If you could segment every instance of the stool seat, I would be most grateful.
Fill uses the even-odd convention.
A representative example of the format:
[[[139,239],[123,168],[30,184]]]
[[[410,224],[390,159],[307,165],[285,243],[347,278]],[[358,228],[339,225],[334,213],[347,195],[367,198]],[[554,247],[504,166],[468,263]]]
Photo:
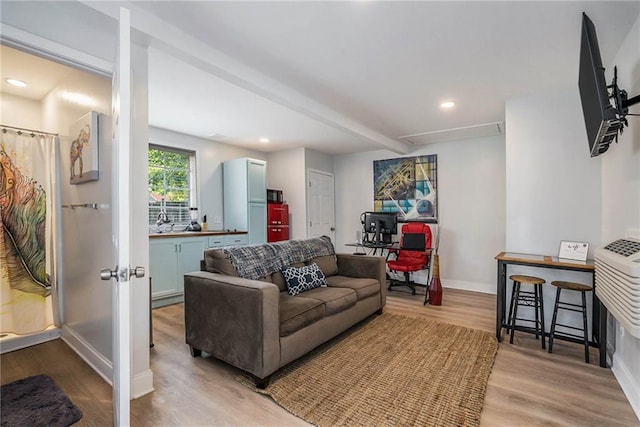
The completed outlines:
[[[522,283],[533,284],[544,284],[545,280],[541,278],[533,276],[521,275],[512,275],[511,277],[510,275],[510,280]]]
[[[593,291],[593,287],[579,283],[563,281],[552,281],[551,284],[557,288],[556,293],[556,298],[549,337],[549,345],[548,352],[552,353],[555,336],[573,339],[578,339],[582,340],[584,347],[585,362],[589,364],[589,347],[588,336],[587,315],[586,292]],[[576,327],[572,325],[562,324],[557,321],[558,311],[563,310],[581,313],[582,317],[582,328]],[[575,304],[561,300],[561,294],[563,290],[576,291],[581,293],[581,304]],[[582,336],[575,334],[569,331],[582,331]],[[559,325],[564,331],[559,333],[555,330]]]
[[[592,290],[592,287],[587,285],[582,284],[573,282],[561,281],[552,281],[551,284],[559,288],[573,290],[583,292],[588,292]]]
[[[544,311],[542,286],[546,281],[539,277],[523,275],[511,275],[509,279],[513,281],[513,287],[507,323],[510,334],[509,342],[513,345],[514,334],[516,327],[516,320],[527,322],[533,322],[535,328],[528,328],[524,330],[527,332],[534,332],[536,339],[541,336],[541,344],[543,349],[545,349],[545,334]],[[534,308],[535,320],[518,317],[518,306],[526,306]],[[529,285],[533,285],[533,291],[521,290],[522,284]],[[521,326],[519,330],[523,330]]]

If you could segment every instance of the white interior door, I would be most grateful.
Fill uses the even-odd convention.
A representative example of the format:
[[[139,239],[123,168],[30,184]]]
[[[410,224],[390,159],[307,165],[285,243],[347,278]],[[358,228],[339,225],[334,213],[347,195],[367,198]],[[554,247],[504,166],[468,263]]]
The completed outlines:
[[[131,273],[130,262],[130,165],[131,149],[130,145],[131,123],[131,60],[130,37],[130,15],[128,9],[120,8],[118,40],[114,62],[112,89],[113,174],[112,193],[112,202],[114,206],[113,225],[113,244],[116,267],[112,270],[106,268],[100,272],[104,280],[115,279],[113,286],[113,406],[114,426],[130,426],[130,336],[131,332],[130,305],[130,277]],[[143,277],[144,271],[135,271],[136,277]]]
[[[332,241],[335,242],[335,223],[334,200],[334,175],[324,172],[308,170],[308,183],[307,204],[308,226],[307,233],[308,237],[316,237],[324,235],[331,237]]]

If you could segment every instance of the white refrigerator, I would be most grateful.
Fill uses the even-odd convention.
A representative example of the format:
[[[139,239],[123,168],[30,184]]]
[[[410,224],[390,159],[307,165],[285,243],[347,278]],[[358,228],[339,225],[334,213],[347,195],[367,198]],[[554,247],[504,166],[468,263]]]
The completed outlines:
[[[266,203],[266,161],[247,158],[241,158],[223,162],[224,226],[225,230],[247,231],[249,244],[266,243],[267,214]]]

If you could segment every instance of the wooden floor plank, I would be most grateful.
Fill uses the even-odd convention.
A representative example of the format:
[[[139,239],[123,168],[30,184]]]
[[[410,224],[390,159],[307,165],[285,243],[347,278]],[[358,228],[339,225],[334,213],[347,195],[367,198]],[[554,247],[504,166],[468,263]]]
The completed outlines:
[[[540,348],[540,341],[527,334],[516,333],[514,345],[502,342],[489,380],[481,421],[481,426],[640,426],[639,422],[610,370],[597,367],[597,351],[592,349],[592,364],[583,363],[583,348],[577,344],[556,341],[552,355]],[[209,357],[192,358],[184,341],[184,316],[182,303],[153,310],[154,347],[151,351],[151,367],[156,391],[133,401],[131,423],[136,426],[196,426],[205,425],[228,426],[304,426],[308,424],[287,412],[268,398],[253,392],[236,381],[237,369]],[[49,374],[85,414],[78,426],[103,426],[112,424],[111,403],[111,388],[61,340],[57,340],[3,355],[0,360],[2,385],[27,376],[42,373]],[[386,311],[417,317],[430,319],[493,332],[495,323],[495,295],[445,289],[442,305],[437,307],[422,304],[425,295],[413,296],[402,288],[395,288],[388,295]]]

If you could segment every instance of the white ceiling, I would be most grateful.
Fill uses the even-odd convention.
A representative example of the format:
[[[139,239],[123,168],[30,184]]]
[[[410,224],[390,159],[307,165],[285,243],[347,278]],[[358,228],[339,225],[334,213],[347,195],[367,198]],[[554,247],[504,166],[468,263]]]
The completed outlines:
[[[487,129],[479,125],[504,121],[505,100],[535,93],[576,87],[582,11],[586,12],[596,24],[604,63],[610,62],[640,11],[640,2],[493,2],[471,1],[441,2],[143,2],[135,5],[198,40],[328,109],[395,141],[401,136],[429,132],[431,142],[447,137],[446,129],[469,128]],[[328,152],[343,152],[377,149],[382,146],[359,134],[330,129],[332,124],[311,123],[299,113],[288,114],[277,102],[282,89],[257,82],[255,86],[269,93],[267,99],[176,61],[171,61],[160,50],[151,55],[150,90],[153,100],[150,115],[152,124],[204,137],[218,133],[265,152],[298,143]],[[458,105],[451,111],[442,111],[438,105],[445,100],[454,100]],[[256,143],[258,136],[269,136],[273,142],[268,145]],[[187,76],[180,83],[174,79],[179,75]],[[176,95],[181,92],[190,94],[182,98]],[[291,106],[291,96],[284,105]]]
[[[14,95],[38,101],[43,99],[51,90],[63,81],[75,71],[66,66],[32,55],[26,54],[18,50],[2,45],[0,45],[0,70],[1,80],[0,92]],[[14,78],[28,83],[27,87],[16,87],[9,84],[4,80],[8,78]]]
[[[291,2],[136,1],[123,3],[132,9],[132,26],[145,34],[149,45],[149,113],[150,125],[267,152],[302,146],[333,154],[388,148],[400,153],[412,150],[401,136],[424,134],[423,143],[484,134],[489,130],[503,129],[505,100],[537,93],[577,87],[577,78],[581,15],[584,10],[596,24],[604,64],[610,63],[640,11],[640,2],[588,1],[554,2],[486,1],[421,2],[417,1]],[[438,105],[444,100],[456,100],[457,107],[445,112]],[[98,9],[114,5],[86,2],[88,6]],[[257,141],[261,136],[271,139],[267,144]],[[3,78],[7,63],[3,48]]]

